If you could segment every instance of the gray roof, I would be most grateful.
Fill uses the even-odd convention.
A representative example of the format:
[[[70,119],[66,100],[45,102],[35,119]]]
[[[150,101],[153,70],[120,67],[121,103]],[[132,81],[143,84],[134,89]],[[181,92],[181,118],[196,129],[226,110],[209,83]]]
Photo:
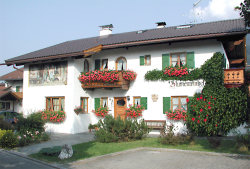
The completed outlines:
[[[160,39],[176,39],[181,37],[185,37],[186,39],[190,39],[194,36],[211,35],[210,38],[212,38],[215,34],[232,33],[230,34],[237,33],[246,33],[245,23],[243,19],[234,19],[232,20],[228,20],[212,22],[191,25],[190,28],[179,29],[175,26],[163,28],[144,30],[140,33],[137,31],[130,32],[117,34],[113,34],[105,36],[101,36],[70,41],[68,41],[52,46],[42,49],[26,54],[6,60],[6,63],[10,62],[15,63],[15,61],[36,58],[52,56],[56,55],[73,53],[78,52],[94,47],[98,45],[104,45],[122,44],[132,42],[146,41]]]

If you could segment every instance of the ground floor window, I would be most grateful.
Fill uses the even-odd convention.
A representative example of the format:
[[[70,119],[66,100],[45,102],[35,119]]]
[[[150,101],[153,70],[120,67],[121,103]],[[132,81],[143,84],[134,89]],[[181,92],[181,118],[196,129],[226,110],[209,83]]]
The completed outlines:
[[[0,110],[9,110],[10,108],[10,102],[2,101],[0,103]]]
[[[182,109],[187,110],[187,101],[186,103],[187,96],[172,96],[171,99],[171,110],[173,111],[177,109],[181,109],[182,107]]]
[[[101,106],[104,107],[108,107],[108,97],[102,97],[101,100]]]
[[[46,97],[46,110],[51,111],[64,111],[65,109],[65,97]]]
[[[140,105],[141,105],[141,97],[137,96],[135,97],[133,97],[133,105],[137,106]]]
[[[81,101],[80,105],[84,113],[88,113],[88,98],[86,97],[81,97]]]

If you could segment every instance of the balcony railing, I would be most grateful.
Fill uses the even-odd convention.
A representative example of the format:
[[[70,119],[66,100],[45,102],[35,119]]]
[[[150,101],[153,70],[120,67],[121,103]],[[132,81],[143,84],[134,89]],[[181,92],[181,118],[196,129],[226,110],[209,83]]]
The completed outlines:
[[[244,69],[224,69],[224,85],[228,88],[234,87],[238,87],[244,84]]]
[[[128,90],[130,85],[131,80],[128,80],[124,79],[123,74],[124,72],[119,71],[118,73],[117,71],[118,76],[118,80],[117,80],[113,82],[94,81],[88,82],[83,82],[80,80],[82,84],[83,85],[81,85],[83,89],[88,89],[105,88],[110,88],[108,89],[116,88],[120,88],[124,90]],[[136,78],[136,73],[135,76]]]

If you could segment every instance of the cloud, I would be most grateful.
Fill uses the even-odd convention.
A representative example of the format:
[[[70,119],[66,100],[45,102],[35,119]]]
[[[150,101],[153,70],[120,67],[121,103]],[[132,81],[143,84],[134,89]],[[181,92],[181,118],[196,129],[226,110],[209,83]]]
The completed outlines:
[[[191,10],[190,9],[190,14],[191,18],[197,21],[201,20],[202,21],[218,20],[229,19],[239,18],[240,17],[239,12],[234,10],[235,7],[240,5],[240,3],[244,0],[210,0],[207,6],[203,7],[201,7],[198,5]]]

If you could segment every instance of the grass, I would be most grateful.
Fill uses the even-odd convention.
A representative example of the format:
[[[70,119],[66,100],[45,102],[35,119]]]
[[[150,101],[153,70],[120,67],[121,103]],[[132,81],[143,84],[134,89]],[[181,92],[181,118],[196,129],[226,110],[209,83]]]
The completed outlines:
[[[116,152],[132,149],[140,147],[166,148],[177,149],[187,150],[202,151],[214,152],[227,153],[246,154],[250,155],[250,151],[245,152],[243,153],[238,151],[237,147],[236,146],[236,142],[233,140],[222,140],[221,144],[219,147],[215,148],[211,148],[211,147],[207,139],[195,139],[193,143],[192,144],[170,145],[164,145],[158,142],[158,138],[146,138],[146,139],[135,141],[128,142],[112,143],[102,143],[93,141],[91,142],[84,143],[73,145],[74,154],[71,158],[60,161],[58,162],[62,163],[66,163],[82,159],[98,156]],[[58,161],[58,157],[56,156],[46,156],[41,153],[38,153],[30,155],[30,157],[34,158],[48,162],[54,162]]]

